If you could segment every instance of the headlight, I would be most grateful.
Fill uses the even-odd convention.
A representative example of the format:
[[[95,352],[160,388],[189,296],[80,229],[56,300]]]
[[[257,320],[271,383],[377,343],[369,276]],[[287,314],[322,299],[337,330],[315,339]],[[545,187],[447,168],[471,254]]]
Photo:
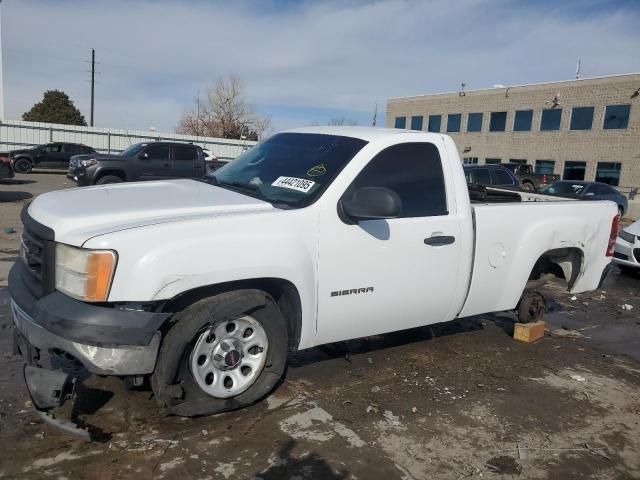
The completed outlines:
[[[56,289],[74,298],[84,301],[105,301],[107,300],[117,261],[117,253],[110,250],[93,250],[74,247],[57,242],[56,247],[55,272],[55,281]]]
[[[80,162],[81,166],[86,167],[88,167],[97,164],[97,159],[89,159],[85,160],[81,160]]]

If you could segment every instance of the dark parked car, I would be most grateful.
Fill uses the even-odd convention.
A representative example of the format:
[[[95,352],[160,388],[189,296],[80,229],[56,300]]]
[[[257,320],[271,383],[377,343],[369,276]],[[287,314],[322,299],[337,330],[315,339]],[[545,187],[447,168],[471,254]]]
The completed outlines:
[[[561,176],[553,174],[543,174],[535,173],[531,165],[527,164],[508,163],[502,165],[511,171],[518,179],[521,185],[524,190],[533,191],[538,190],[543,187],[558,180]]]
[[[571,180],[561,180],[553,183],[541,189],[539,193],[551,194],[597,200],[609,200],[613,201],[617,204],[621,217],[627,212],[628,206],[628,201],[626,197],[613,187],[605,183]]]
[[[69,165],[69,172],[67,176],[75,181],[81,186],[133,181],[183,178],[200,179],[205,176],[205,158],[201,147],[195,145],[175,142],[151,142],[133,145],[118,155],[78,155],[73,157]]]
[[[14,173],[11,165],[10,158],[8,153],[0,153],[0,179],[12,178],[14,177]]]
[[[68,169],[70,158],[75,155],[96,153],[94,149],[82,144],[59,142],[53,142],[48,144],[38,146],[34,148],[28,149],[15,150],[10,152],[10,156],[13,168],[18,173],[30,173],[33,168],[43,168]]]
[[[487,165],[465,165],[464,170],[465,176],[468,184],[484,185],[485,186],[514,187],[519,188],[520,186],[518,179],[509,169],[505,168],[501,165],[485,164]]]

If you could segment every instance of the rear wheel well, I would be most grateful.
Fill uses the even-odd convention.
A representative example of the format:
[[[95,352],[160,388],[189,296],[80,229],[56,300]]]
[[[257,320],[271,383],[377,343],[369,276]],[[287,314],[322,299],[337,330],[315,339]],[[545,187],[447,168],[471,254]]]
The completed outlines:
[[[261,278],[229,282],[219,284],[203,286],[184,292],[169,300],[165,303],[162,309],[165,312],[175,313],[202,299],[227,292],[250,289],[255,289],[263,291],[273,299],[280,309],[282,314],[286,320],[288,328],[289,348],[292,352],[297,350],[300,341],[302,320],[301,301],[296,287],[289,281],[278,278]]]
[[[124,181],[126,181],[126,176],[124,172],[120,170],[103,170],[98,173],[98,174],[95,179],[96,183],[100,178],[107,176],[108,175],[117,177]]]
[[[528,289],[536,288],[544,283],[551,278],[555,277],[562,278],[566,281],[568,290],[572,288],[582,270],[583,260],[584,255],[581,249],[573,247],[569,247],[550,250],[541,255],[535,264],[528,279],[527,286]]]

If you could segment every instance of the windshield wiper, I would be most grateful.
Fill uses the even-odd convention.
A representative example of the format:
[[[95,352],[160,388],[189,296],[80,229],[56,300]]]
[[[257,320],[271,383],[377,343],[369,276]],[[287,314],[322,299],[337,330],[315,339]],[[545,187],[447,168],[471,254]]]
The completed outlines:
[[[238,190],[242,193],[256,194],[260,199],[264,199],[264,196],[261,190],[257,185],[244,183],[242,182],[235,181],[231,182],[216,182],[216,185],[222,187],[232,187],[232,189]]]

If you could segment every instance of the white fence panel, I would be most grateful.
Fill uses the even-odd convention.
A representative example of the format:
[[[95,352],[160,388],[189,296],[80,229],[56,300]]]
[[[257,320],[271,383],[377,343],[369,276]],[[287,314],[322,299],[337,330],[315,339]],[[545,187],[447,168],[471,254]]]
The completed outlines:
[[[218,158],[228,160],[235,158],[257,142],[252,141],[185,135],[167,132],[161,132],[93,127],[88,127],[13,120],[0,121],[0,151],[4,151],[31,147],[55,141],[65,142],[80,143],[90,146],[100,153],[118,153],[135,143],[157,141],[181,141],[199,145],[212,151]]]

